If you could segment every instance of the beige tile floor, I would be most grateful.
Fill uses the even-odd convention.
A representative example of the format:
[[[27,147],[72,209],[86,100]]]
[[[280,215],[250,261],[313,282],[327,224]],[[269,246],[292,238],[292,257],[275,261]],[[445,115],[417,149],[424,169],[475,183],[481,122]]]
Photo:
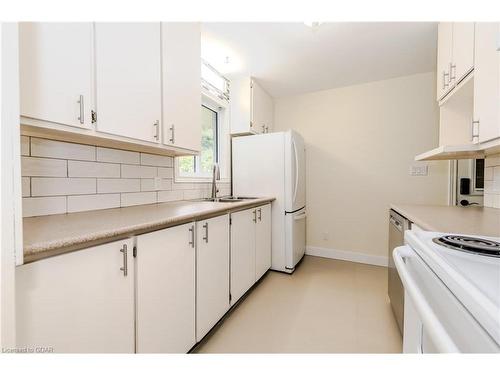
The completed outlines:
[[[293,275],[288,275],[270,271],[250,294],[240,303],[195,351],[201,353],[339,353],[387,353],[402,352],[402,340],[392,313],[387,294],[387,268],[309,256],[306,256]]]

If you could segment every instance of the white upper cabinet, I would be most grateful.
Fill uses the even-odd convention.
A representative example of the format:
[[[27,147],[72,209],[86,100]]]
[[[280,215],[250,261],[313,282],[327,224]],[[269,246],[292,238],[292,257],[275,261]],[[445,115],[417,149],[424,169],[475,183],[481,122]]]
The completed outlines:
[[[198,222],[196,224],[197,237],[196,246],[197,285],[196,290],[197,301],[196,308],[196,319],[197,341],[201,340],[229,309],[229,214]]]
[[[254,134],[267,133],[272,131],[274,119],[274,103],[272,97],[260,86],[256,80],[249,77],[244,77],[231,80],[231,134]]]
[[[186,353],[195,345],[195,223],[190,223],[137,236],[136,279],[136,311],[137,353]]]
[[[273,126],[274,109],[273,98],[254,80],[251,81],[251,108],[252,120],[251,118],[252,127],[258,133],[267,133],[271,131]]]
[[[97,130],[99,131],[145,141],[159,142],[161,127],[161,62],[160,23],[95,23],[96,94]]]
[[[479,142],[484,142],[495,138],[500,137],[500,124],[499,109],[500,97],[499,93],[500,87],[500,53],[497,48],[500,48],[500,23],[476,23],[475,50],[474,94],[474,131],[479,137]]]
[[[474,69],[474,23],[461,23],[441,22],[438,27],[437,75],[437,99],[441,100],[470,72]]]
[[[134,287],[133,242],[130,238],[33,262],[16,268],[16,338],[18,347],[43,347],[50,348],[59,353],[133,353],[135,341],[134,312]]]
[[[450,69],[450,80],[452,85],[456,84],[462,80],[468,73],[474,69],[474,39],[475,25],[471,22],[455,22],[453,25],[453,56]]]
[[[191,150],[197,151],[201,150],[201,32],[199,23],[162,23],[162,61],[163,83],[163,143]]]
[[[438,26],[438,39],[437,62],[437,100],[441,99],[450,89],[449,69],[452,59],[453,37],[453,24],[450,22],[441,22]]]
[[[19,23],[20,104],[21,115],[29,118],[76,127],[91,128],[92,90],[92,23]]]

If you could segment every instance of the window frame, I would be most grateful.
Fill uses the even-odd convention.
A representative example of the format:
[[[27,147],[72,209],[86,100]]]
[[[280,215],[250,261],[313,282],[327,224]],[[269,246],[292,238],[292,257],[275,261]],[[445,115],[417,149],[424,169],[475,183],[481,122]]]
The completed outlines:
[[[217,148],[216,153],[216,160],[219,164],[221,176],[220,182],[230,182],[230,142],[229,119],[229,103],[226,99],[222,99],[210,91],[202,88],[201,99],[201,105],[217,113],[217,131],[215,144]],[[181,174],[179,167],[179,158],[176,156],[174,163],[174,182],[212,182],[212,174],[203,174],[199,173],[189,174]]]

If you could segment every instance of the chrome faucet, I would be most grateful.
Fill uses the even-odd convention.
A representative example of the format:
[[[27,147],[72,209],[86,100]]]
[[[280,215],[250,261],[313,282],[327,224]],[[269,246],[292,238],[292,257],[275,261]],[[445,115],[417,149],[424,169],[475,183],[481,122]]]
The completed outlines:
[[[216,180],[220,180],[220,169],[218,163],[214,163],[213,167],[212,186],[211,198],[214,200],[216,199],[217,191]]]

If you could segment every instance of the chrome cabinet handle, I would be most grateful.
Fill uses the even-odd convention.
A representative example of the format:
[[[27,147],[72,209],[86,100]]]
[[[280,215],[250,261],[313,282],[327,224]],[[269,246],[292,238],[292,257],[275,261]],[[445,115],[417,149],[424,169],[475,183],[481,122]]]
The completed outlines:
[[[195,245],[194,229],[194,225],[193,225],[189,228],[189,232],[191,232],[191,240],[189,242],[189,246],[190,244],[193,249]]]
[[[153,125],[155,130],[154,138],[157,142],[159,139],[159,120],[156,120]]]
[[[171,137],[169,141],[173,144],[175,143],[175,126],[173,123],[170,128],[171,133]]]
[[[478,120],[473,120],[471,124],[471,141],[473,141],[475,137],[479,137],[479,131],[480,121]],[[475,131],[475,124],[477,124],[477,134]]]
[[[205,237],[204,235],[203,239],[207,244],[208,242],[208,222],[206,222],[203,226],[203,227],[205,230]]]
[[[455,77],[453,73],[454,68],[456,71],[456,65],[452,63],[450,63],[449,66],[449,72],[450,78],[449,76],[449,81],[451,84],[451,81],[456,79],[456,75]]]
[[[450,84],[446,82],[446,77],[449,76],[449,73],[446,73],[443,69],[442,75],[443,73],[442,78],[442,89],[444,89],[448,87],[449,85]]]
[[[258,218],[259,222],[262,221],[262,211],[260,207],[258,210],[259,214]]]
[[[123,271],[123,275],[126,277],[128,273],[128,269],[127,250],[127,245],[125,244],[123,244],[123,246],[120,250],[121,253],[123,253],[123,267],[120,268],[121,271]]]
[[[257,221],[257,210],[253,210],[254,218],[253,217],[253,222],[256,223]]]
[[[79,104],[80,115],[79,115],[78,119],[80,123],[80,124],[84,124],[84,96],[80,94],[78,102]]]

